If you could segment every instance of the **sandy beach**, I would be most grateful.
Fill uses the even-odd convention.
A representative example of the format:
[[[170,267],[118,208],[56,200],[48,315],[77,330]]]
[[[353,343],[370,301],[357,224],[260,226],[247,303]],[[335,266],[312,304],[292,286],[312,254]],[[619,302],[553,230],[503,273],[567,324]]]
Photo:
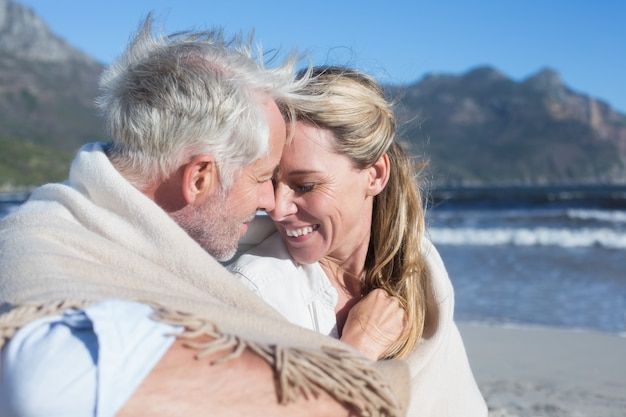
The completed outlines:
[[[459,327],[464,339],[472,368],[489,408],[489,417],[626,417],[626,337],[602,333],[538,328],[497,327],[460,323]]]

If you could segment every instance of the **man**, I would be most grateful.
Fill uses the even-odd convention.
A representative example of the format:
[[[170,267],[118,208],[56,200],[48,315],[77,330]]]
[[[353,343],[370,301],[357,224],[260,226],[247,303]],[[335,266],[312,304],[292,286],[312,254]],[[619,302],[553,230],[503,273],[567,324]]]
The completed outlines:
[[[111,136],[111,144],[85,144],[71,165],[68,181],[39,188],[20,209],[0,222],[0,343],[1,349],[0,416],[94,416],[251,415],[294,416],[401,415],[406,403],[407,370],[402,362],[372,363],[338,341],[292,326],[230,276],[217,261],[229,260],[255,211],[273,208],[272,174],[279,160],[287,129],[281,110],[288,115],[296,85],[292,59],[270,70],[237,42],[226,43],[219,32],[177,34],[169,37],[153,37],[150,16],[123,56],[103,73],[99,103]]]

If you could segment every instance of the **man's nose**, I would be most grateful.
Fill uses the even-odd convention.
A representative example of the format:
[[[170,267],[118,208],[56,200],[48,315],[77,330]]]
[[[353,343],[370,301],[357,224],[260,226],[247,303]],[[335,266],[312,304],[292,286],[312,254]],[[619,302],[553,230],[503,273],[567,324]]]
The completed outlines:
[[[267,181],[261,185],[261,189],[259,195],[259,210],[262,210],[268,212],[274,209],[275,203],[274,193],[274,189],[273,185],[271,181]]]
[[[285,185],[278,183],[275,188],[274,191],[275,204],[273,210],[268,210],[268,213],[274,221],[279,221],[283,220],[290,215],[297,212],[297,207],[293,200],[293,190]]]

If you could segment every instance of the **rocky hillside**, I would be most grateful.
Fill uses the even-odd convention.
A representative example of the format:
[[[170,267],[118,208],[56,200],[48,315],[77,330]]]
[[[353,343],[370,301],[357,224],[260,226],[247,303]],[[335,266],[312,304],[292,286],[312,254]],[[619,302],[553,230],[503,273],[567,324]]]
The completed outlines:
[[[92,140],[101,140],[105,137],[93,103],[97,93],[98,78],[103,66],[54,35],[48,28],[30,9],[10,0],[0,0],[0,185],[38,183],[51,179],[64,178],[67,167],[61,169],[59,162],[67,163],[67,155],[74,152],[82,143]]]
[[[389,87],[389,95],[398,102],[396,111],[403,129],[403,136],[412,151],[430,161],[430,173],[435,184],[458,185],[497,184],[517,184],[521,185],[589,183],[626,183],[626,116],[613,111],[608,104],[586,95],[577,93],[562,83],[558,73],[547,68],[521,82],[513,81],[493,68],[480,67],[460,76],[446,75],[429,75],[410,87]]]

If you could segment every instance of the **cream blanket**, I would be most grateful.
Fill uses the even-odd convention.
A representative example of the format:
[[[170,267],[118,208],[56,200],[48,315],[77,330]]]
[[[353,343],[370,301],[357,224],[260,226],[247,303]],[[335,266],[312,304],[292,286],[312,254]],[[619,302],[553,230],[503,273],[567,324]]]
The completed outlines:
[[[111,166],[100,144],[90,144],[81,149],[71,167],[68,181],[62,184],[48,184],[36,190],[21,209],[0,221],[0,348],[22,326],[37,318],[58,313],[70,307],[80,307],[107,299],[122,299],[140,301],[155,307],[158,313],[155,319],[185,326],[187,330],[182,337],[209,334],[215,338],[198,352],[224,350],[226,359],[237,356],[244,348],[252,349],[274,367],[279,383],[280,401],[286,402],[324,390],[368,416],[403,416],[408,399],[408,370],[403,361],[370,362],[342,343],[289,324],[277,313],[239,283],[217,262],[201,248],[156,204],[133,187]]]

